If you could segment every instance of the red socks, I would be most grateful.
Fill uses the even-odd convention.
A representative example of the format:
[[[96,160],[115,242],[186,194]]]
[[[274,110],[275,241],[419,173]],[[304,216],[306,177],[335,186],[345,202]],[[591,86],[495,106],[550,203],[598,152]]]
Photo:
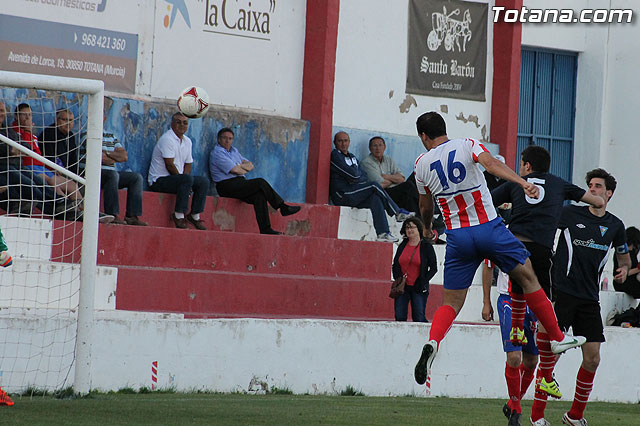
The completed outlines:
[[[555,355],[552,353],[548,334],[546,333],[538,332],[536,342],[539,353],[539,362],[538,369],[540,373],[540,377],[544,377],[547,382],[551,382],[553,379],[553,371],[555,364]]]
[[[505,373],[505,377],[507,385],[508,392],[510,400],[509,405],[510,408],[518,413],[522,412],[520,401],[521,387],[521,377],[519,368],[512,367],[506,362]]]
[[[585,369],[581,366],[578,372],[576,382],[576,388],[573,402],[570,410],[568,414],[571,419],[577,420],[582,419],[590,393],[593,387],[595,372],[591,372]]]
[[[543,289],[541,287],[538,291],[524,295],[527,304],[531,310],[536,316],[545,329],[551,340],[560,341],[564,338],[564,335],[558,326],[556,317],[552,306]]]
[[[534,400],[532,406],[531,420],[534,422],[544,417],[544,411],[546,407],[548,395],[544,392],[539,391],[536,385],[536,388],[534,396]],[[537,380],[541,380],[541,374],[539,369],[537,375]]]
[[[442,305],[437,310],[434,315],[431,326],[429,339],[437,341],[439,345],[449,330],[457,315],[453,307],[446,305]]]
[[[521,400],[526,393],[533,379],[535,371],[534,369],[529,369],[524,366],[524,364],[521,364],[519,369],[521,377],[521,384],[520,398]]]
[[[510,293],[512,312],[512,322],[511,324],[512,328],[516,328],[523,329],[523,324],[526,311],[526,302],[523,294],[514,293]]]

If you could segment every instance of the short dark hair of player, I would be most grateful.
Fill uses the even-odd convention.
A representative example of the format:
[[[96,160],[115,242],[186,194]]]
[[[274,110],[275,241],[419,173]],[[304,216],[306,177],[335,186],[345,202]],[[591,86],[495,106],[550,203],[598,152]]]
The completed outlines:
[[[21,103],[16,107],[15,112],[17,113],[22,111],[23,110],[28,108],[31,109],[30,105],[27,103]]]
[[[226,128],[222,128],[217,134],[217,139],[221,139],[219,138],[225,133],[231,133],[234,137],[235,135],[232,129],[228,127],[224,127]]]
[[[626,235],[627,243],[629,246],[633,245],[635,249],[640,248],[640,230],[638,230],[638,228],[631,226],[626,229]]]
[[[423,233],[424,225],[421,219],[415,216],[411,216],[404,221],[400,230],[400,234],[404,237],[406,237],[406,228],[407,224],[412,223],[417,227],[417,230],[421,238],[423,237]]]
[[[617,182],[615,178],[605,170],[601,168],[597,168],[588,172],[586,176],[586,184],[589,185],[590,181],[594,178],[602,178],[605,182],[605,186],[606,190],[610,190],[613,196],[617,185]]]
[[[373,136],[369,141],[369,149],[371,149],[372,143],[376,140],[378,139],[382,141],[384,146],[386,147],[386,143],[384,139],[380,136]]]
[[[436,112],[433,111],[422,114],[417,120],[416,123],[417,131],[419,135],[423,133],[427,135],[430,139],[434,139],[447,134],[446,128],[446,124],[443,118]]]
[[[534,172],[540,172],[545,173],[549,171],[551,158],[549,153],[544,147],[536,145],[530,145],[522,151],[521,158],[523,163],[529,163]]]

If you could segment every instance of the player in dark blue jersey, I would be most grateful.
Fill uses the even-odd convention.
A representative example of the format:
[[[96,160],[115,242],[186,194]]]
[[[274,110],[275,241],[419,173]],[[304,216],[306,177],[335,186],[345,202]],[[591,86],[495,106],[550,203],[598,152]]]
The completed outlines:
[[[591,194],[603,196],[607,203],[601,208],[589,207],[567,206],[563,209],[560,219],[559,226],[561,233],[554,259],[554,283],[557,288],[555,309],[560,327],[566,330],[572,326],[574,333],[587,337],[587,341],[582,347],[583,360],[577,375],[575,396],[570,411],[564,415],[563,422],[568,425],[586,425],[583,415],[593,384],[593,379],[600,360],[600,344],[605,341],[599,302],[599,282],[611,248],[614,248],[619,267],[614,271],[614,280],[621,283],[626,279],[631,263],[626,242],[625,228],[623,222],[612,214],[606,211],[606,205],[615,191],[617,180],[603,169],[595,169],[586,174],[586,180]]]
[[[538,186],[541,195],[536,199],[527,196],[522,189],[508,182],[496,188],[491,193],[494,205],[512,203],[509,229],[525,246],[531,254],[530,259],[534,270],[541,286],[550,300],[554,300],[551,282],[551,260],[553,253],[553,244],[558,222],[565,200],[583,201],[597,207],[604,207],[604,201],[601,197],[593,195],[561,178],[549,173],[551,158],[549,153],[544,147],[532,145],[524,149],[521,154],[520,174],[525,180]],[[536,384],[536,400],[546,401],[547,394],[559,399],[562,395],[553,377],[553,368],[555,364],[555,356],[551,350],[548,334],[540,323],[536,338],[540,359]],[[512,280],[510,295],[512,302],[512,320],[511,339],[513,344],[520,345],[525,344],[523,323],[526,307],[522,288],[516,280]]]

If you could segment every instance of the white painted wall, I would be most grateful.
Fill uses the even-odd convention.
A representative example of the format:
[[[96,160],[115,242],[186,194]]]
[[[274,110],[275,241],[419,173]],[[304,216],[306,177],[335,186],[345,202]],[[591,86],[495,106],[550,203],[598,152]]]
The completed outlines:
[[[605,74],[605,98],[600,101],[604,103],[604,117],[603,121],[604,133],[600,147],[601,165],[616,176],[619,185],[608,209],[624,220],[626,226],[640,227],[640,223],[638,206],[640,201],[637,188],[640,147],[637,140],[638,120],[636,113],[640,110],[640,85],[637,80],[640,67],[640,58],[637,53],[640,49],[640,27],[638,20],[640,12],[637,8],[637,2],[628,0],[612,0],[612,7],[621,8],[635,8],[634,22],[630,24],[618,24],[610,26],[607,60]]]
[[[335,127],[353,128],[412,136],[416,134],[415,121],[421,113],[433,110],[442,111],[448,126],[448,134],[453,137],[471,137],[481,140],[488,140],[492,83],[492,23],[488,24],[488,46],[486,92],[486,102],[470,101],[405,94],[406,80],[408,24],[408,0],[387,1],[383,0],[350,0],[340,2],[340,12],[334,95],[333,123]]]
[[[150,94],[155,97],[172,98],[177,97],[181,90],[189,85],[200,85],[208,91],[211,103],[242,108],[256,109],[287,117],[300,118],[306,15],[306,1],[296,2],[260,0],[238,0],[233,2],[218,0],[201,1],[187,0],[191,24],[190,29],[179,16],[169,29],[164,24],[164,18],[167,14],[167,3],[163,0],[156,0],[156,7],[153,34],[154,46]],[[251,11],[250,17],[259,16],[260,29],[265,21],[265,14],[269,14],[269,33],[233,30],[225,27],[223,17],[223,3],[226,7],[225,16],[230,25],[238,26],[237,22],[243,11]],[[204,21],[215,22],[210,12],[217,6],[217,25],[207,25]],[[205,17],[207,3],[209,7],[209,18]]]
[[[425,395],[425,388],[414,383],[413,369],[429,331],[430,324],[385,322],[361,322],[314,320],[276,320],[242,319],[191,320],[117,311],[97,314],[94,331],[92,374],[92,388],[107,391],[128,387],[151,387],[151,363],[158,361],[158,387],[185,391],[203,390],[260,393],[273,387],[288,388],[295,393],[337,394],[350,385],[368,395],[390,396]],[[454,325],[442,344],[433,366],[430,393],[434,396],[496,398],[505,398],[504,359],[498,326],[492,325]],[[628,354],[640,351],[640,330],[607,326],[605,333],[607,341],[602,348],[602,360],[590,400],[637,403],[640,398],[640,364],[629,362]],[[580,363],[580,351],[572,350],[560,359],[556,372],[567,401],[572,399],[576,373]],[[37,327],[23,319],[0,317],[0,329],[20,329],[22,338],[37,337]],[[4,376],[2,384],[9,392],[20,390],[20,377]],[[10,344],[5,349],[10,354],[15,348]],[[73,381],[73,369],[68,380]]]

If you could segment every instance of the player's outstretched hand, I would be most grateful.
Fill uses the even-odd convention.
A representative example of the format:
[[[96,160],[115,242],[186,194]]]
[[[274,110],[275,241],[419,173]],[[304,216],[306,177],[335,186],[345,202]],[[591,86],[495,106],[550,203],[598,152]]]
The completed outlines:
[[[522,185],[522,187],[526,195],[531,198],[537,199],[539,196],[539,188],[535,185],[532,183],[525,181]]]

